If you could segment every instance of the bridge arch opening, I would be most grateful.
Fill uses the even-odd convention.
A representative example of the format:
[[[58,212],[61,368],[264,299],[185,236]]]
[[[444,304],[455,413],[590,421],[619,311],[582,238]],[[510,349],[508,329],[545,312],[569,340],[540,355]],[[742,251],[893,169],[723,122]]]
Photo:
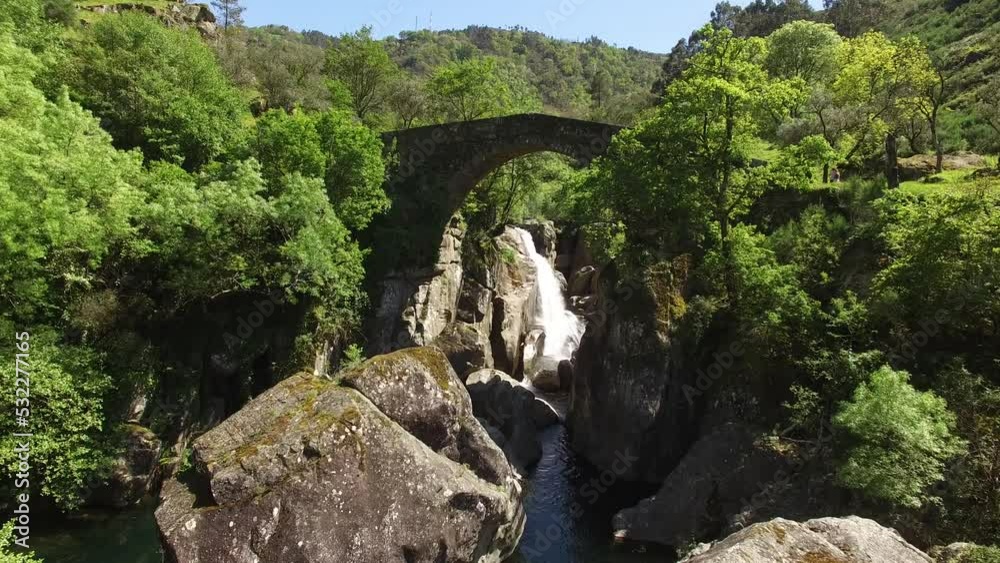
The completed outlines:
[[[580,164],[584,164],[605,153],[613,136],[623,128],[615,125],[538,114],[525,114],[488,119],[423,127],[383,134],[383,140],[393,162],[386,189],[393,203],[376,243],[383,258],[394,269],[433,264],[439,242],[451,218],[461,207],[471,192],[496,169],[523,156],[546,152],[561,154]]]

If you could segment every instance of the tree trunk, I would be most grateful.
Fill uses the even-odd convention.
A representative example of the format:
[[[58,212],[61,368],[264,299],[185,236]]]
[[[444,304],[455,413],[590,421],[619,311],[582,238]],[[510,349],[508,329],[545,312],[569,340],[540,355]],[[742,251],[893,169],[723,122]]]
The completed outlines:
[[[938,134],[937,119],[937,108],[935,108],[930,121],[930,125],[932,142],[935,150],[936,158],[935,170],[939,175],[943,170],[943,145]]]
[[[899,187],[900,183],[898,163],[898,155],[897,138],[894,133],[889,133],[886,138],[886,175],[889,189],[895,189]]]
[[[823,169],[823,181],[824,185],[829,183],[830,171],[830,165],[829,163],[825,163]]]

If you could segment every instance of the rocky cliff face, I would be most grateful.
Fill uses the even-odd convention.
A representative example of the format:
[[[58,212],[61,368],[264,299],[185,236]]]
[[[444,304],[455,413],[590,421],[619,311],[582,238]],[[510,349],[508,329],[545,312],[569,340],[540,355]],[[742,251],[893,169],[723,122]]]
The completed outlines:
[[[513,552],[524,526],[520,485],[502,455],[472,416],[469,396],[439,350],[421,347],[374,359],[344,375],[344,385],[302,373],[280,383],[194,442],[194,470],[165,483],[156,517],[168,560],[179,563],[215,563],[356,561],[362,563],[395,561],[492,563],[501,561]],[[415,393],[431,407],[416,403],[409,393]]]
[[[823,518],[800,523],[782,519],[754,525],[712,545],[702,545],[680,563],[778,563],[791,562],[814,563],[933,563],[931,558],[903,540],[895,530],[884,528],[874,521],[853,516],[845,518]]]
[[[148,3],[140,1],[99,4],[90,4],[80,7],[81,10],[99,14],[119,13],[129,11],[139,11],[158,18],[166,25],[171,26],[196,28],[203,36],[214,38],[218,32],[215,16],[207,4],[190,4],[183,0],[167,0],[161,3]]]
[[[574,448],[600,469],[612,469],[620,454],[639,457],[639,462],[632,464],[621,479],[661,482],[690,444],[694,421],[694,407],[683,394],[685,375],[680,344],[674,338],[677,322],[684,312],[688,264],[685,256],[671,263],[650,271],[640,283],[618,283],[612,270],[602,271],[599,296],[587,314],[588,327],[578,352],[573,376],[568,421]]]
[[[495,367],[509,374],[518,376],[523,371],[522,358],[524,337],[531,328],[536,296],[536,271],[528,256],[528,250],[521,239],[513,229],[508,228],[496,241],[503,257],[497,267],[497,278],[496,289],[493,305],[493,321],[492,344]]]
[[[463,261],[463,252],[478,253],[478,248],[463,248],[465,233],[460,218],[454,217],[444,235],[435,266],[426,270],[394,273],[382,282],[382,294],[371,332],[370,354],[378,354],[412,346],[434,345],[444,351],[455,369],[463,379],[474,370],[495,367],[514,374],[521,364],[522,344],[525,333],[529,328],[534,302],[536,275],[524,244],[512,229],[508,229],[495,240],[497,256],[476,256]],[[465,263],[476,265],[467,271]]]
[[[456,317],[456,309],[462,285],[463,272],[462,261],[462,245],[466,231],[459,218],[455,217],[450,222],[443,236],[436,263],[430,269],[394,273],[382,282],[382,293],[381,302],[375,317],[375,327],[371,346],[373,354],[385,353],[402,348],[427,345],[441,334]]]
[[[725,529],[729,517],[743,512],[761,490],[761,484],[773,482],[789,468],[785,457],[767,444],[758,441],[759,433],[738,424],[726,424],[699,440],[667,478],[655,496],[643,500],[635,507],[619,512],[613,519],[614,532],[617,538],[679,546],[692,540],[715,536],[720,529]]]

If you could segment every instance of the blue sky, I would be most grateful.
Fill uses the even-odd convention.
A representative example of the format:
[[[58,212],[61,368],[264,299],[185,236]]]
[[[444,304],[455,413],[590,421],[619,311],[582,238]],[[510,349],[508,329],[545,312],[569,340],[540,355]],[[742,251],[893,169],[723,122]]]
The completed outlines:
[[[394,35],[403,30],[411,30],[416,26],[438,30],[460,28],[475,24],[502,27],[518,25],[563,39],[582,40],[594,35],[622,47],[631,46],[649,51],[668,52],[679,39],[707,21],[717,0],[340,0],[243,0],[246,10],[244,17],[248,25],[280,24],[296,29],[314,29],[333,35],[352,31],[364,25],[371,25],[379,37]]]

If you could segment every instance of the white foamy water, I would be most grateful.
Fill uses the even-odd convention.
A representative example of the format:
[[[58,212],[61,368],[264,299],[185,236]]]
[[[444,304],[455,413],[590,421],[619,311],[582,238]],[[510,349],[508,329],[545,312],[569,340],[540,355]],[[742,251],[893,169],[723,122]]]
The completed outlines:
[[[515,228],[525,245],[537,272],[537,297],[535,313],[535,324],[541,327],[545,333],[544,349],[542,356],[557,361],[570,359],[578,347],[585,329],[585,323],[567,308],[561,286],[553,268],[545,257],[537,252],[530,233],[523,229]]]

